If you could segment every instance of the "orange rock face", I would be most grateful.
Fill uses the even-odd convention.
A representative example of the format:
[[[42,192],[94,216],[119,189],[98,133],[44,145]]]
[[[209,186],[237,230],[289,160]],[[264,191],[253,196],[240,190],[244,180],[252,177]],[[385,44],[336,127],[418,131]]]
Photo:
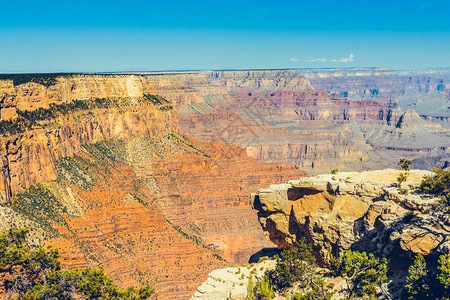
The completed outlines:
[[[207,251],[178,232],[165,218],[162,212],[156,208],[152,208],[151,193],[144,188],[139,190],[139,197],[135,188],[140,180],[129,166],[109,161],[111,167],[105,170],[108,175],[98,177],[94,186],[85,190],[67,182],[60,183],[70,190],[70,194],[77,207],[81,208],[80,216],[65,216],[65,225],[60,225],[58,230],[63,236],[47,243],[61,248],[64,265],[68,267],[86,267],[103,268],[108,275],[121,286],[136,285],[147,282],[151,283],[157,290],[157,294],[163,299],[186,299],[204,275],[216,266],[225,266],[224,262],[214,257],[212,251]],[[81,155],[87,162],[93,158],[88,155]],[[108,162],[107,156],[101,158]]]
[[[22,134],[1,139],[0,144],[2,155],[7,160],[10,176],[10,188],[13,193],[23,192],[27,188],[36,183],[43,181],[56,179],[54,163],[65,157],[70,156],[80,151],[83,144],[92,143],[99,141],[117,138],[150,137],[160,137],[170,132],[176,132],[178,128],[176,116],[172,111],[161,112],[150,105],[138,107],[92,111],[60,118],[46,128],[29,131]],[[0,194],[6,195],[4,180],[0,182]]]
[[[13,80],[0,80],[0,115],[1,119],[7,119],[13,116],[13,111],[18,110],[33,110],[42,107],[46,108],[52,103],[65,103],[76,100],[95,98],[126,97],[138,97],[145,93],[154,93],[154,88],[152,83],[148,81],[143,76],[127,75],[81,75],[70,75],[60,76],[56,78],[55,84],[47,86],[33,82],[29,82],[18,85],[14,85]]]
[[[47,108],[51,104],[95,97],[119,97],[128,105],[79,111],[40,122],[36,127],[19,134],[4,137],[1,141],[4,179],[0,184],[3,199],[12,197],[13,217],[1,221],[11,226],[19,217],[52,236],[45,243],[61,249],[63,262],[66,267],[86,267],[101,268],[122,286],[150,283],[154,286],[160,299],[188,299],[211,270],[246,262],[253,253],[272,245],[261,232],[256,215],[251,211],[248,194],[267,184],[305,176],[295,165],[284,163],[262,163],[248,156],[245,148],[226,143],[199,142],[180,134],[175,110],[162,110],[154,105],[141,105],[139,99],[146,93],[153,92],[154,81],[159,89],[165,84],[164,77],[150,78],[135,76],[76,76],[58,79],[55,85],[47,87],[34,83],[28,83],[17,86],[1,80],[2,87],[0,112],[3,119],[13,118],[13,111],[29,105],[27,109]],[[204,78],[195,80],[201,83],[208,83]]]

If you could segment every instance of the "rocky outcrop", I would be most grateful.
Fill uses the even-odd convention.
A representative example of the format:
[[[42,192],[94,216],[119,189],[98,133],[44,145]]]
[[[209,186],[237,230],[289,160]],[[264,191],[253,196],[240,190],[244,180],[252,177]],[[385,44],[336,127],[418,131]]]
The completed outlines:
[[[247,289],[250,278],[255,282],[264,276],[267,270],[272,270],[275,266],[275,260],[266,260],[255,264],[248,264],[240,266],[215,270],[209,274],[207,280],[198,287],[197,290],[191,298],[191,300],[203,300],[222,299],[245,300],[248,293]]]
[[[424,176],[429,175],[428,171],[413,170],[409,173],[408,180],[402,184],[403,191],[398,189],[396,181],[400,171],[388,169],[387,170],[369,171],[359,173],[351,172],[342,172],[295,180],[279,185],[272,185],[265,189],[261,189],[253,197],[253,207],[257,210],[260,222],[266,234],[280,248],[291,248],[300,237],[305,236],[313,245],[322,263],[326,263],[334,256],[338,256],[348,249],[355,249],[374,252],[387,257],[396,254],[411,255],[415,253],[426,255],[435,255],[446,252],[446,237],[450,232],[450,221],[447,214],[437,212],[430,209],[439,198],[430,198],[415,191]]]
[[[284,163],[263,163],[247,156],[244,149],[235,145],[199,142],[179,134],[171,133],[162,137],[117,139],[84,145],[71,157],[66,157],[55,163],[56,181],[43,181],[22,193],[13,195],[12,208],[5,207],[0,210],[0,228],[27,225],[37,230],[36,236],[48,244],[61,249],[64,267],[83,267],[102,268],[116,282],[124,286],[149,282],[156,288],[158,299],[185,299],[192,295],[196,288],[212,270],[246,262],[251,254],[271,245],[259,228],[258,221],[249,204],[248,195],[252,189],[262,187],[271,182],[283,182],[288,178],[306,175],[295,166]]]

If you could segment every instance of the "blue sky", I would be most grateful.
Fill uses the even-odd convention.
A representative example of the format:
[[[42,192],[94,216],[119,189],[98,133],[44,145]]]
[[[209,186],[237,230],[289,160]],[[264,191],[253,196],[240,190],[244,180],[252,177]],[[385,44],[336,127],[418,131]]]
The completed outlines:
[[[0,1],[0,72],[80,72],[211,69],[348,67],[359,66],[392,67],[398,69],[434,67],[450,67],[450,0],[406,1],[401,0],[355,1],[264,1],[195,1],[145,1],[141,0],[77,1],[32,1],[28,0]]]

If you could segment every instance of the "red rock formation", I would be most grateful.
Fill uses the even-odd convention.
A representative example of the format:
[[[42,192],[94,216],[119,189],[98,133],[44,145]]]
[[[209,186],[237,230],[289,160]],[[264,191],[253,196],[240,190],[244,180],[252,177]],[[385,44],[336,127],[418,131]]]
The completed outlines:
[[[71,192],[66,195],[81,211],[79,216],[65,216],[66,225],[59,225],[58,229],[63,238],[50,239],[47,243],[61,248],[64,265],[68,267],[86,267],[103,268],[108,275],[121,286],[136,285],[140,283],[150,282],[156,289],[159,299],[186,299],[194,290],[196,286],[214,266],[223,266],[227,264],[214,257],[212,251],[208,251],[182,235],[166,220],[163,212],[151,206],[152,193],[144,188],[140,189],[138,194],[135,187],[139,183],[139,179],[130,167],[120,163],[114,163],[105,156],[100,156],[103,161],[111,164],[112,168],[107,169],[107,176],[97,178],[95,186],[85,190],[65,181],[58,184]],[[82,154],[81,157],[86,160],[100,159],[96,152],[94,157],[90,154]]]
[[[75,96],[85,100],[94,97],[118,97],[120,105],[108,108],[79,111],[39,122],[33,129],[2,138],[3,175],[5,180],[0,185],[4,202],[8,202],[13,192],[11,216],[0,215],[2,224],[26,223],[54,235],[46,242],[60,248],[65,266],[102,268],[118,283],[124,286],[149,282],[154,285],[159,299],[187,299],[212,269],[247,261],[250,255],[271,244],[263,235],[249,205],[249,193],[272,182],[282,182],[289,178],[297,178],[307,175],[294,165],[285,163],[263,163],[247,156],[245,148],[225,143],[212,143],[198,142],[180,134],[174,110],[163,110],[151,104],[143,105],[140,101],[147,87],[153,87],[153,80],[163,86],[164,78],[131,76],[131,83],[136,83],[140,93],[129,87],[129,78],[125,76],[87,77],[75,76],[57,79],[56,85],[45,87],[33,82],[13,87],[10,82],[0,82],[9,87],[3,91],[1,107],[2,117],[8,119],[3,112],[9,109],[22,109],[27,100],[31,103],[30,108],[48,107],[52,103],[70,102]],[[34,195],[28,188],[36,185],[47,193]],[[232,120],[236,115],[222,115]],[[198,79],[202,84],[208,82],[204,79]]]
[[[124,286],[148,282],[155,286],[159,299],[187,299],[213,269],[246,262],[250,255],[271,244],[262,234],[256,217],[249,204],[249,192],[264,186],[271,182],[285,182],[289,176],[297,178],[306,174],[293,165],[280,163],[266,164],[246,156],[244,148],[229,144],[196,142],[179,135],[170,135],[157,139],[129,139],[120,141],[102,142],[93,146],[84,146],[75,158],[67,158],[57,165],[58,178],[56,182],[44,183],[40,185],[50,191],[65,208],[58,211],[63,217],[62,221],[47,219],[60,233],[46,242],[61,249],[65,267],[86,267],[101,268],[117,282]],[[148,146],[152,149],[141,149]]]
[[[45,129],[37,129],[7,138],[1,139],[0,144],[3,157],[7,158],[9,169],[10,190],[14,193],[22,192],[33,184],[43,181],[56,179],[54,163],[64,158],[80,151],[83,144],[118,138],[149,137],[161,137],[169,132],[177,132],[178,128],[175,114],[171,111],[161,111],[152,106],[124,107],[120,109],[102,109],[61,117]],[[0,192],[4,198],[8,193],[6,183],[0,182]]]
[[[137,75],[98,75],[80,74],[78,75],[62,75],[55,78],[55,83],[47,86],[33,82],[24,83],[19,85],[14,85],[13,80],[0,78],[0,115],[1,119],[7,119],[14,116],[16,109],[25,110],[32,110],[41,107],[47,107],[52,103],[70,102],[74,100],[78,100],[94,98],[122,98],[139,97],[146,93],[154,93],[154,88],[151,82],[147,81],[146,77]]]

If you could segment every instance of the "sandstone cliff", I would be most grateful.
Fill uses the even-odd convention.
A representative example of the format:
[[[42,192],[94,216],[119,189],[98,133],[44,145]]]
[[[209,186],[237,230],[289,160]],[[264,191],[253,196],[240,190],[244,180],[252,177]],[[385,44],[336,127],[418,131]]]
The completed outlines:
[[[252,195],[252,203],[267,237],[280,248],[293,248],[296,241],[304,237],[311,243],[319,263],[326,268],[319,268],[315,271],[328,283],[333,284],[336,294],[330,299],[343,299],[347,297],[345,280],[329,270],[333,264],[331,258],[342,257],[343,252],[349,249],[373,253],[378,257],[387,257],[389,267],[388,280],[389,284],[380,297],[388,295],[392,299],[403,299],[408,268],[412,263],[411,258],[419,253],[425,256],[430,264],[440,255],[449,253],[450,218],[447,212],[435,208],[441,198],[425,195],[416,189],[424,176],[430,175],[430,171],[414,170],[410,171],[407,180],[398,189],[397,178],[401,171],[390,169],[357,173],[353,172],[342,172],[292,180],[284,184],[273,184]],[[268,275],[266,271],[275,269],[276,260],[265,257],[257,263],[216,270],[210,273],[207,280],[199,286],[191,299],[246,299],[249,280],[256,280]],[[306,292],[295,285],[289,289],[276,292],[275,299],[290,299],[294,292]]]
[[[80,151],[55,163],[56,180],[40,182],[22,193],[13,195],[12,207],[2,207],[0,218],[0,229],[22,225],[31,226],[36,232],[34,237],[61,249],[64,266],[101,268],[117,282],[122,285],[136,285],[147,282],[155,286],[159,299],[187,299],[212,270],[246,261],[250,255],[270,245],[260,230],[256,216],[252,213],[247,194],[253,189],[264,186],[271,182],[284,182],[287,178],[305,175],[294,166],[287,164],[270,164],[259,162],[245,155],[244,149],[234,145],[197,142],[175,133],[158,138],[147,138],[115,139],[82,146]]]
[[[54,163],[65,157],[70,156],[80,151],[83,144],[118,138],[149,137],[161,137],[169,133],[178,131],[176,115],[173,111],[161,111],[152,106],[138,106],[134,107],[124,107],[120,108],[92,110],[72,115],[63,116],[53,120],[43,128],[39,128],[6,138],[1,139],[1,151],[3,159],[4,179],[0,184],[2,198],[6,200],[8,194],[22,192],[33,184],[43,181],[56,179]]]
[[[146,93],[150,94],[154,93],[154,87],[144,76],[134,75],[112,75],[106,74],[102,75],[88,74],[46,74],[24,75],[18,74],[16,75],[6,75],[0,76],[0,116],[2,120],[16,116],[16,110],[32,110],[42,107],[47,107],[52,103],[66,103],[75,100],[82,100],[94,98],[136,98],[141,96]],[[27,76],[24,80],[20,77]]]
[[[373,252],[386,257],[394,255],[406,256],[418,253],[425,255],[436,255],[448,252],[448,242],[446,238],[450,232],[450,221],[447,214],[435,212],[431,208],[438,199],[426,196],[415,191],[423,176],[431,174],[427,171],[413,170],[402,187],[407,191],[403,193],[397,189],[396,179],[401,171],[389,169],[386,170],[370,171],[360,173],[342,172],[295,180],[279,185],[272,185],[268,188],[259,190],[253,197],[253,206],[258,212],[258,216],[263,229],[271,240],[280,247],[291,247],[299,237],[306,236],[316,249],[323,263],[327,263],[332,256],[340,255],[349,248]]]

